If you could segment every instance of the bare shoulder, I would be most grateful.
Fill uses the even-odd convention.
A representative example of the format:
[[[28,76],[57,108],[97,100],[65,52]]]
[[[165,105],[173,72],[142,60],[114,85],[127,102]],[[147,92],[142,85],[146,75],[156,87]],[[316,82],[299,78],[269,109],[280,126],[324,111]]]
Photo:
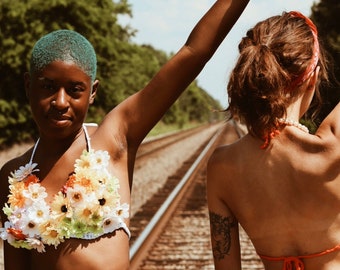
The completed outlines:
[[[231,144],[221,145],[216,148],[210,158],[208,164],[208,166],[225,167],[225,168],[232,167],[237,162],[239,162],[239,159],[243,157],[242,152],[244,152],[244,148],[246,148],[249,140],[248,137],[250,135],[246,135],[246,136],[235,142]]]
[[[30,153],[32,152],[32,148],[31,148],[25,152],[25,153],[6,162],[3,166],[0,171],[0,185],[3,185],[3,181],[7,183],[8,175],[9,177],[10,173],[18,169],[19,169],[20,166],[24,166],[29,161]]]
[[[234,145],[223,145],[216,148],[209,159],[208,166],[209,167],[215,167],[226,166],[231,162],[234,160],[230,159],[230,154],[234,152]]]
[[[24,166],[29,160],[30,154],[31,149],[22,155],[10,160],[4,164],[0,171],[0,208],[1,210],[7,200],[7,196],[9,192],[9,189],[8,178],[11,174],[13,172],[18,169],[19,169],[20,166]],[[0,211],[1,214],[3,212],[1,211]]]
[[[242,156],[241,154],[243,146],[241,141],[242,139],[234,143],[226,145],[222,145],[216,148],[213,153],[210,157],[208,162],[207,169],[208,176],[207,179],[210,184],[216,183],[221,184],[221,181],[225,182],[233,179],[229,176],[234,176],[238,174],[237,170],[240,166],[236,165],[241,162]]]

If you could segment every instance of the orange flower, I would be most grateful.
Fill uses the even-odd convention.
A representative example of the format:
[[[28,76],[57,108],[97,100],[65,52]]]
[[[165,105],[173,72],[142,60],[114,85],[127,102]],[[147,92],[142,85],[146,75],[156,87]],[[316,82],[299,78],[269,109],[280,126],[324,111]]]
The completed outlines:
[[[22,182],[20,182],[16,184],[15,185],[10,187],[11,192],[9,196],[8,197],[8,203],[14,206],[16,206],[20,208],[24,206],[25,201],[25,197],[23,195],[23,191],[25,188],[25,184]]]
[[[83,178],[80,179],[79,184],[85,188],[87,189],[87,190],[92,188],[92,185],[91,180],[88,179],[83,177]]]
[[[70,175],[64,186],[67,190],[68,187],[74,187],[75,181],[76,183],[76,178],[75,174],[71,174],[73,175]]]
[[[26,237],[22,232],[21,230],[16,229],[12,228],[8,228],[7,231],[8,233],[12,235],[18,240],[25,240],[26,238]]]
[[[39,181],[38,177],[32,174],[28,176],[27,177],[25,180],[25,185],[26,187],[29,186],[30,183],[38,183]]]

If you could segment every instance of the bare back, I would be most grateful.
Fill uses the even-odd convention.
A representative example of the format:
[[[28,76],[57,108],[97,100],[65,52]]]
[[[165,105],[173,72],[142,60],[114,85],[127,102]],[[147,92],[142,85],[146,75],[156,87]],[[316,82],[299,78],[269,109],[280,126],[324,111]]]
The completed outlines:
[[[339,141],[329,129],[323,129],[318,136],[307,135],[294,127],[286,127],[272,142],[266,150],[260,149],[261,141],[248,134],[233,145],[224,146],[216,150],[210,162],[208,170],[208,195],[210,207],[210,211],[215,212],[225,217],[235,217],[250,237],[258,253],[264,255],[277,257],[286,256],[296,256],[321,252],[340,244],[340,219],[339,215],[340,203],[340,152]],[[323,263],[330,260],[329,255],[317,259],[305,260],[306,269],[329,269],[326,265],[322,268]],[[239,240],[235,237],[230,237],[230,256],[240,256],[233,249],[234,242]],[[281,264],[264,261],[268,269],[283,269]],[[340,266],[340,254],[331,255],[339,257],[332,265]]]

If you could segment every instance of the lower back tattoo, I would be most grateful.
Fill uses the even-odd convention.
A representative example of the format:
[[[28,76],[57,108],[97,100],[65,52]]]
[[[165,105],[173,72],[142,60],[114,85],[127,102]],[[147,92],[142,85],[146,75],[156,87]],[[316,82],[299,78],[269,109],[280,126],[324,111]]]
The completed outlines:
[[[209,212],[211,231],[212,239],[213,239],[212,243],[212,247],[213,255],[215,260],[222,260],[225,256],[229,254],[231,246],[231,229],[237,226],[238,222],[235,218],[231,216],[227,217],[222,216],[213,212]]]

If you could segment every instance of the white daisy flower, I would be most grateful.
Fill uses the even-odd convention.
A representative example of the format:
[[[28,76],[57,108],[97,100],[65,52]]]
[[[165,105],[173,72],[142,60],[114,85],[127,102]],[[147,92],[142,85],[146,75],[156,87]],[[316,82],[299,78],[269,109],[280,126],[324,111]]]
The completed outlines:
[[[11,214],[8,218],[8,219],[13,225],[13,226],[17,227],[17,228],[21,226],[22,218],[24,211],[22,208],[15,207],[15,208],[11,210],[13,210]]]
[[[75,167],[75,173],[77,174],[79,170],[82,170],[90,168],[91,164],[91,157],[90,153],[84,150],[80,158],[78,159],[76,159],[74,167]]]
[[[52,219],[57,219],[66,217],[70,211],[71,207],[70,209],[69,204],[67,198],[64,197],[63,193],[59,191],[54,197],[53,201],[51,203],[50,208],[52,213],[51,214]]]
[[[90,160],[94,163],[90,164],[93,165],[93,169],[100,169],[105,168],[108,166],[110,157],[107,151],[98,150],[98,151],[93,152],[93,158]]]
[[[33,237],[40,234],[38,223],[33,219],[32,219],[28,216],[23,216],[22,219],[22,223],[20,227],[24,235],[28,235],[29,237]]]
[[[10,241],[11,236],[13,238],[12,240],[13,242],[14,238],[11,234],[9,234],[7,230],[13,226],[12,222],[6,221],[4,225],[4,228],[0,228],[0,237],[2,240],[6,240]]]
[[[60,225],[59,223],[51,220],[50,221],[42,225],[42,227],[40,230],[42,231],[41,238],[43,242],[44,243],[48,245],[52,245],[56,247],[62,242],[64,242],[64,238],[59,229]]]
[[[118,217],[123,218],[129,218],[129,204],[125,203],[123,204],[122,204],[116,208],[117,213]]]
[[[6,221],[4,225],[5,227],[6,228],[1,228],[1,239],[3,240],[7,240],[9,244],[13,243],[17,240],[16,239],[11,233],[8,233],[8,229],[13,227],[13,224],[11,222],[7,221]]]
[[[92,151],[88,152],[84,151],[80,158],[76,160],[75,165],[75,172],[77,173],[83,170],[98,170],[102,170],[108,166],[110,157],[107,151],[103,151],[100,150],[96,151]]]
[[[115,216],[113,215],[112,215],[103,220],[103,227],[104,233],[110,233],[114,231],[120,227],[120,224],[121,220]]]
[[[28,184],[27,190],[26,188],[23,192],[23,196],[28,199],[25,202],[29,204],[37,202],[42,201],[47,197],[46,189],[38,183],[33,183],[29,185]]]
[[[38,239],[34,238],[27,238],[26,240],[31,247],[35,249],[40,253],[45,252],[45,247],[43,243],[43,242]]]
[[[37,165],[37,163],[32,163],[32,161],[31,161],[24,166],[20,166],[19,169],[14,171],[15,172],[10,175],[14,178],[19,182],[23,180],[29,175],[36,171],[39,171],[39,169],[34,169]]]
[[[36,223],[39,224],[46,221],[48,218],[49,220],[50,211],[50,207],[44,202],[46,201],[42,201],[39,203],[34,204],[27,209],[27,216]]]
[[[68,188],[66,192],[66,197],[67,197],[69,202],[72,207],[77,207],[84,208],[86,205],[86,197],[85,199],[86,190],[87,189],[82,186],[77,184],[75,184],[73,188]]]

